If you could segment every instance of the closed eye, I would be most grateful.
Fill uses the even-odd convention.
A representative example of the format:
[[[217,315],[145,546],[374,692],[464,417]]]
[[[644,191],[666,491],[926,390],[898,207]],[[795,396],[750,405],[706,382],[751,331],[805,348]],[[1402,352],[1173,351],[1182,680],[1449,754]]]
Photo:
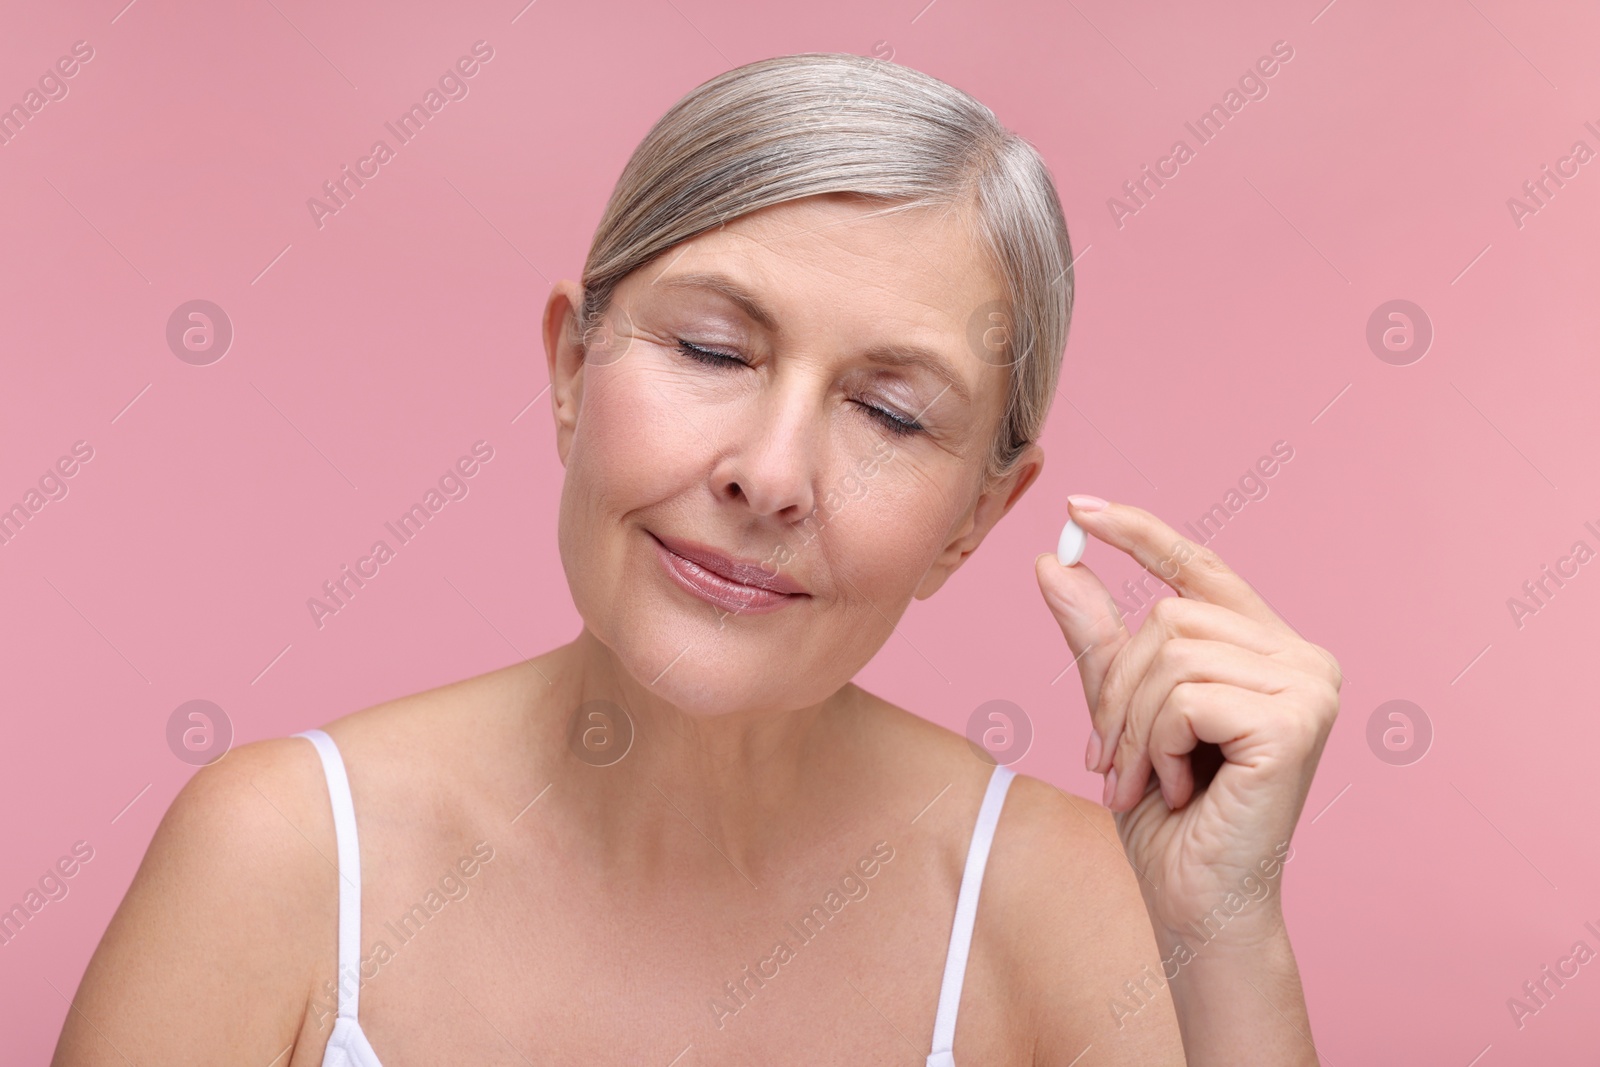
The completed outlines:
[[[742,365],[748,365],[738,358],[699,347],[685,340],[679,339],[678,343],[681,349],[691,358],[697,361],[715,366]]]
[[[897,436],[906,436],[924,431],[922,425],[914,420],[904,418],[888,409],[856,401],[893,434]]]
[[[857,400],[852,400],[894,436],[904,436],[924,432],[924,427],[916,420],[902,416],[891,409]],[[749,365],[737,357],[703,348],[682,339],[677,339],[680,350],[689,358],[707,365],[726,368]]]

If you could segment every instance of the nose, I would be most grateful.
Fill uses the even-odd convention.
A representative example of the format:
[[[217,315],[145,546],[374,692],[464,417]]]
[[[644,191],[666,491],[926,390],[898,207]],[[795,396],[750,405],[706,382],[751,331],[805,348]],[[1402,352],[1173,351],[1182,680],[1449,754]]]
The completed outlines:
[[[819,426],[823,418],[814,399],[806,395],[795,380],[785,387],[774,383],[750,399],[747,409],[735,419],[731,444],[719,460],[714,473],[714,485],[721,497],[732,501],[742,497],[754,514],[794,523],[815,511],[815,480],[823,457]]]

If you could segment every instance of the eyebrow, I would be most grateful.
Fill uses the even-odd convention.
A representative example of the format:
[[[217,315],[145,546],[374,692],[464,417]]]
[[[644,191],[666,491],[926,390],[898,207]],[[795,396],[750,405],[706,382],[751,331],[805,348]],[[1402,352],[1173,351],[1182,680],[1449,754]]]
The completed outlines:
[[[753,321],[772,334],[780,332],[775,318],[749,290],[727,275],[715,272],[690,272],[659,278],[653,283],[671,289],[697,289],[711,291],[728,299]],[[903,343],[888,343],[870,347],[862,354],[876,364],[894,367],[916,366],[927,370],[946,383],[949,391],[969,405],[972,400],[971,393],[959,374],[944,357],[932,350],[918,345]]]

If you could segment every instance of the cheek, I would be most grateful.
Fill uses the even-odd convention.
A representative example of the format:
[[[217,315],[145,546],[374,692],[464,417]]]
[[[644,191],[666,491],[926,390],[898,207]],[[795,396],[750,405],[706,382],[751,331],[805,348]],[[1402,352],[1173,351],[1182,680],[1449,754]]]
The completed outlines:
[[[576,495],[601,510],[627,510],[662,499],[683,483],[684,467],[692,465],[706,446],[682,412],[675,410],[660,384],[639,363],[626,361],[592,368],[593,374],[586,382],[577,428],[569,455],[565,481]]]
[[[906,602],[948,539],[957,511],[953,497],[946,484],[907,448],[903,448],[869,477],[855,470],[833,480],[834,490],[819,503],[825,514],[834,509],[834,519],[821,536],[829,539],[830,563],[877,605]],[[841,589],[848,592],[852,586],[839,582]]]
[[[588,368],[576,429],[564,469],[558,521],[558,545],[569,585],[581,611],[606,604],[612,599],[604,585],[620,576],[620,560],[629,545],[621,526],[627,517],[680,493],[706,447],[689,423],[654,389],[648,375],[623,363]]]

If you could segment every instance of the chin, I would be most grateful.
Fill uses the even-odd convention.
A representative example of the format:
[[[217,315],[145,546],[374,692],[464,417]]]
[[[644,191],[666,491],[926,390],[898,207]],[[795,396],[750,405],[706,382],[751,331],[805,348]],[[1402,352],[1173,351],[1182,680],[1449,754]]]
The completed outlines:
[[[718,633],[713,629],[684,649],[685,640],[642,641],[630,655],[627,645],[612,648],[626,671],[641,687],[689,715],[707,718],[762,708],[772,699],[772,694],[785,691],[780,679],[768,678],[761,668],[773,662],[772,654],[733,649],[726,642],[727,632]]]

